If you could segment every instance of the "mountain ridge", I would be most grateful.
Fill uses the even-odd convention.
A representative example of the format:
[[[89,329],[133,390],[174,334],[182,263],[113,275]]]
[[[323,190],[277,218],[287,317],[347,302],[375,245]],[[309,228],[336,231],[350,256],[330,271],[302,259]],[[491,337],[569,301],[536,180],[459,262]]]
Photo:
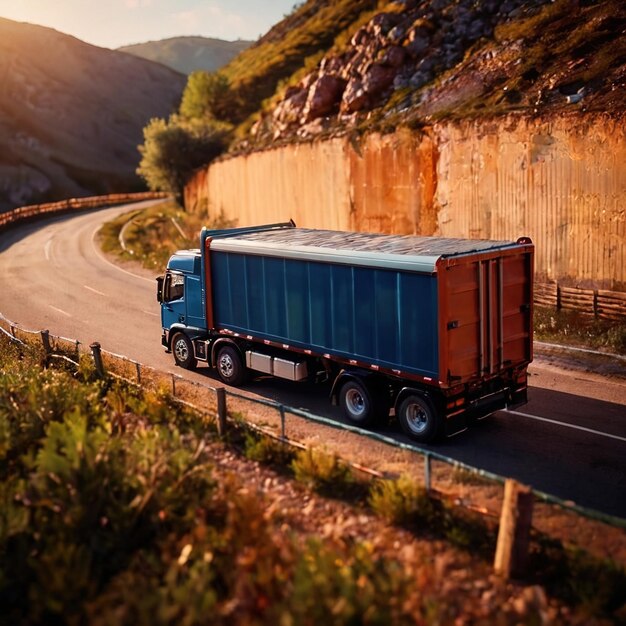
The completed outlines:
[[[95,46],[50,28],[0,18],[0,79],[4,87],[0,94],[0,210],[7,210],[16,206],[71,197],[137,190],[145,188],[135,172],[139,159],[137,146],[142,140],[142,130],[151,118],[168,116],[179,102],[186,80],[183,75],[156,63],[121,52]]]
[[[228,41],[216,38],[209,38],[198,36],[180,36],[128,45],[117,48],[117,50],[160,63],[184,74],[189,74],[194,71],[201,70],[212,72],[218,70],[229,62],[242,51],[249,47],[254,42],[245,40]]]

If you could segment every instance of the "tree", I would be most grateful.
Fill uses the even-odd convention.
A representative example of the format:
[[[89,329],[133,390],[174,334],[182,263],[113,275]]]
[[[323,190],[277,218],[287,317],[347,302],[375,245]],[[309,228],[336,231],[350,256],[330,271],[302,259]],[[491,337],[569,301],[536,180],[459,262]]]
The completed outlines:
[[[227,147],[230,128],[226,125],[216,122],[206,122],[185,120],[173,114],[168,121],[157,118],[152,119],[144,129],[144,144],[138,147],[142,156],[137,172],[146,182],[151,190],[172,192],[180,203],[182,199],[185,184],[195,169],[210,162],[222,153]]]
[[[180,110],[181,116],[188,120],[220,120],[232,122],[235,112],[235,97],[228,79],[222,74],[218,72],[211,73],[204,71],[195,71],[189,77],[183,95]]]

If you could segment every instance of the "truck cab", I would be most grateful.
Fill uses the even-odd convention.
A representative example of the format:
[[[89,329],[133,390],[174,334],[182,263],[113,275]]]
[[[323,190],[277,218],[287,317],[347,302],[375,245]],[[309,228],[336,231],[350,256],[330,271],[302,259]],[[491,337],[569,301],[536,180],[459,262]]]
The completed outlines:
[[[179,350],[179,352],[190,352],[189,356],[193,357],[192,346],[172,346],[171,341],[177,331],[184,331],[186,337],[192,341],[196,337],[206,334],[207,330],[206,320],[204,311],[201,268],[202,262],[200,250],[186,250],[175,253],[170,259],[164,276],[158,278],[157,299],[161,303],[162,343],[167,349]]]

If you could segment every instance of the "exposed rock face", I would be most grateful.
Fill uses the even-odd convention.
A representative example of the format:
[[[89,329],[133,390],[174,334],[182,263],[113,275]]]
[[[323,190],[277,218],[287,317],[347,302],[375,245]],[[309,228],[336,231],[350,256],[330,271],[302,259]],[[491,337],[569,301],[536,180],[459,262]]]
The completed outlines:
[[[304,121],[308,122],[319,117],[329,114],[338,108],[338,103],[345,88],[346,84],[346,80],[332,74],[322,73],[318,79],[313,83],[308,92],[308,96],[304,108],[303,113]]]
[[[140,157],[136,146],[142,142],[142,129],[152,117],[165,117],[176,107],[185,84],[185,76],[158,64],[123,53],[93,46],[47,28],[0,19],[0,211],[16,206],[65,198],[142,189],[142,183],[135,173]]]
[[[279,222],[289,215],[300,227],[507,240],[529,235],[536,245],[535,268],[538,277],[596,289],[624,290],[626,283],[626,248],[624,244],[626,193],[626,116],[613,120],[602,114],[581,116],[571,112],[561,116],[541,117],[512,115],[496,120],[435,123],[425,132],[402,129],[384,135],[373,133],[358,138],[346,136],[282,146],[216,162],[198,173],[186,188],[186,206],[191,210],[208,209],[208,216],[222,215],[243,224]],[[316,119],[308,130],[323,130],[323,118]]]
[[[588,102],[594,88],[595,110],[601,109],[602,98],[595,87],[604,80],[604,93],[617,87],[625,91],[626,62],[616,53],[604,63],[611,71],[610,79],[604,75],[602,60],[595,63],[603,76],[588,86],[583,79],[567,81],[568,72],[580,75],[589,55],[602,59],[598,52],[618,41],[626,19],[626,6],[616,0],[601,0],[597,3],[580,0],[571,0],[572,11],[561,6],[556,12],[544,5],[552,5],[552,0],[398,0],[393,10],[377,14],[354,32],[347,47],[322,58],[317,68],[294,88],[288,90],[272,115],[266,113],[248,145],[262,145],[272,138],[307,137],[309,129],[332,127],[334,119],[339,129],[352,115],[361,120],[369,111],[382,108],[393,99],[395,111],[412,111],[413,120],[454,112],[462,118],[464,106],[477,106],[473,114],[480,114],[481,98],[491,97],[491,107],[505,113],[522,108],[532,113],[536,106],[564,105]],[[555,51],[573,32],[572,47],[566,62],[560,63]],[[594,35],[583,38],[575,34],[587,19],[594,24]],[[541,28],[526,27],[541,13]],[[311,124],[315,119],[324,119],[323,123]]]

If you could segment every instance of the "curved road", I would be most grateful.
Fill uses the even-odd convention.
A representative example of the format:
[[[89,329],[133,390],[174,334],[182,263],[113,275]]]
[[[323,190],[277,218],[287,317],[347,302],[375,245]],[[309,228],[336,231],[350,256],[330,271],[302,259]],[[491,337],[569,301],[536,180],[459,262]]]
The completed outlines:
[[[85,344],[98,340],[104,348],[165,371],[181,373],[160,345],[161,330],[154,276],[145,271],[124,269],[106,260],[94,241],[101,223],[129,210],[127,206],[55,218],[17,227],[0,235],[0,313],[27,329],[48,329],[54,334],[76,339]],[[626,382],[615,379],[605,380],[584,374],[558,371],[535,362],[531,367],[530,402],[516,412],[499,412],[471,429],[436,446],[438,452],[492,472],[513,477],[540,490],[604,512],[626,518]],[[261,380],[251,383],[248,391],[339,420],[339,411],[329,405],[324,389],[290,382]],[[207,368],[184,374],[210,382],[216,377]],[[402,440],[406,440],[391,423],[388,434]]]

